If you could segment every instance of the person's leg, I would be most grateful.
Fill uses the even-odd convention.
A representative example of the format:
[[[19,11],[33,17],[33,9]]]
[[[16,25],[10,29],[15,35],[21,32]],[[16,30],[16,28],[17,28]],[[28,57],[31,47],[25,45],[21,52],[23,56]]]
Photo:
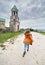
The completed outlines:
[[[27,44],[27,51],[29,51],[29,44]]]
[[[24,44],[24,48],[23,57],[25,56],[26,52],[26,44]]]
[[[26,44],[24,44],[24,51],[26,51]]]

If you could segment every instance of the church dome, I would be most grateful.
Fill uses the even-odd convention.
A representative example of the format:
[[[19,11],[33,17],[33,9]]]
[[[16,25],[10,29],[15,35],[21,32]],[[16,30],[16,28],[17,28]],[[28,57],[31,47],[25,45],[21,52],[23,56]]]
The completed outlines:
[[[5,21],[5,19],[4,18],[0,18],[0,21]]]
[[[17,9],[16,5],[14,5],[11,10],[14,11],[14,10],[17,11],[19,10]]]
[[[14,4],[13,9],[16,9],[16,5],[15,6]]]

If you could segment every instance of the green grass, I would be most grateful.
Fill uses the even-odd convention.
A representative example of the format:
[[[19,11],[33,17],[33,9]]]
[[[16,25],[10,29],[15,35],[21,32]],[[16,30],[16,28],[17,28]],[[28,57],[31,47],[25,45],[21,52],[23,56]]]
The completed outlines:
[[[8,39],[18,35],[24,32],[21,31],[19,32],[13,32],[1,33],[0,36],[0,44],[2,44]]]
[[[40,33],[44,35],[45,35],[45,32],[38,32]]]
[[[45,35],[45,32],[38,32],[40,33],[44,35]]]

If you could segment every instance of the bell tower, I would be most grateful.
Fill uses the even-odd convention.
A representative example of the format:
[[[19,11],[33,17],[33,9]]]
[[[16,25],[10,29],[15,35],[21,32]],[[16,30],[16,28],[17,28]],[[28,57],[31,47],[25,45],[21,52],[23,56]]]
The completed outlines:
[[[15,31],[19,31],[19,23],[20,25],[19,21],[18,12],[17,6],[16,8],[15,4],[11,10],[10,22],[10,31],[15,32]]]

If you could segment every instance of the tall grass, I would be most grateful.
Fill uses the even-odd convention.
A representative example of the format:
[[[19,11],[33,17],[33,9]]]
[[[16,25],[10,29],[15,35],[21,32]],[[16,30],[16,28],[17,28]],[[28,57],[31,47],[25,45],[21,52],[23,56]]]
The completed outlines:
[[[1,33],[0,36],[0,44],[4,43],[6,40],[14,36],[16,36],[22,33],[22,31],[18,31],[20,32],[11,32]]]

